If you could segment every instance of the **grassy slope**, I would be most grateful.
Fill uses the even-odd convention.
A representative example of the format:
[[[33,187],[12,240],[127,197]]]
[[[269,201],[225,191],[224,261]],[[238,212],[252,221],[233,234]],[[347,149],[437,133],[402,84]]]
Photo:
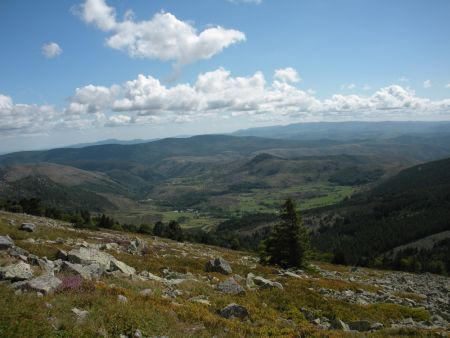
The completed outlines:
[[[300,311],[302,307],[312,309],[315,313],[333,318],[337,317],[346,321],[364,319],[387,323],[391,320],[411,317],[422,321],[430,315],[424,310],[391,304],[357,305],[335,300],[324,300],[317,289],[324,287],[341,290],[363,288],[374,291],[372,286],[358,283],[346,282],[322,278],[317,275],[312,279],[279,278],[276,269],[253,264],[248,253],[198,245],[183,244],[143,236],[150,247],[149,254],[142,257],[124,253],[111,252],[114,256],[141,271],[145,269],[158,275],[162,268],[169,267],[172,271],[190,272],[197,276],[224,280],[225,276],[215,273],[204,273],[204,265],[209,257],[220,255],[230,261],[234,272],[244,276],[250,272],[282,282],[286,290],[263,290],[247,293],[243,296],[232,296],[218,293],[202,282],[185,282],[176,287],[184,293],[175,300],[162,298],[163,286],[155,282],[142,282],[106,277],[96,283],[85,283],[82,289],[74,291],[63,291],[39,298],[32,294],[15,295],[6,285],[0,285],[0,335],[10,337],[44,336],[49,337],[86,337],[102,335],[115,336],[122,334],[132,335],[139,328],[145,336],[194,337],[210,337],[214,335],[221,337],[258,337],[265,336],[288,337],[299,335],[318,337],[346,337],[344,333],[336,331],[319,331],[307,322]],[[23,241],[28,238],[53,240],[57,238],[79,238],[91,242],[102,241],[103,234],[97,232],[79,231],[75,232],[70,229],[51,229],[40,225],[36,233],[24,233],[7,224],[9,219],[15,219],[17,223],[30,219],[29,217],[14,214],[0,213],[0,235],[9,234],[17,244],[36,254],[53,258],[60,244],[33,245]],[[250,320],[227,320],[217,315],[216,310],[232,302],[246,306],[251,314]],[[431,332],[416,330],[384,330],[366,335],[370,337],[400,336],[405,335],[419,337],[432,336]],[[89,310],[89,315],[83,323],[77,325],[70,310],[74,307]],[[188,298],[205,294],[211,302],[211,306],[190,302]],[[347,268],[322,264],[322,268],[348,273]],[[138,291],[150,287],[154,292],[149,296],[140,296]],[[128,303],[122,304],[116,300],[119,293],[128,297]]]

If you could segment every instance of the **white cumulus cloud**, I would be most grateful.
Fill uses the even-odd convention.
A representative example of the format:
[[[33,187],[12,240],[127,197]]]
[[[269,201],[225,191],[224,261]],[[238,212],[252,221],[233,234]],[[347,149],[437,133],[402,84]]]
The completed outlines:
[[[58,56],[62,53],[63,50],[62,49],[57,43],[53,42],[51,42],[43,44],[41,50],[43,55],[48,58],[54,58]]]
[[[245,40],[245,34],[237,30],[224,28],[220,26],[211,27],[199,32],[189,23],[178,19],[171,13],[159,12],[148,20],[140,21],[135,21],[132,14],[128,11],[123,21],[117,21],[115,8],[107,5],[104,0],[87,0],[74,11],[80,18],[87,23],[96,25],[100,29],[111,34],[106,40],[106,45],[112,48],[126,52],[131,57],[158,59],[164,61],[172,61],[178,64],[186,64],[201,60],[210,58],[232,44]]]
[[[280,81],[285,82],[295,83],[301,81],[301,79],[297,71],[291,67],[286,67],[288,68],[277,69],[274,74],[274,78]]]
[[[243,116],[256,121],[300,121],[385,120],[450,120],[450,99],[434,100],[418,96],[413,90],[399,85],[389,85],[366,95],[354,94],[345,95],[337,94],[325,99],[318,99],[313,91],[298,89],[292,81],[282,81],[274,77],[273,82],[268,82],[261,71],[245,76],[233,76],[230,71],[220,68],[215,70],[199,74],[194,82],[167,85],[151,75],[139,75],[134,79],[108,87],[90,84],[76,89],[65,107],[58,109],[53,106],[15,103],[10,96],[0,94],[0,134],[23,134],[65,129],[93,128],[166,123],[183,123],[206,119],[210,122],[228,120],[238,116]]]

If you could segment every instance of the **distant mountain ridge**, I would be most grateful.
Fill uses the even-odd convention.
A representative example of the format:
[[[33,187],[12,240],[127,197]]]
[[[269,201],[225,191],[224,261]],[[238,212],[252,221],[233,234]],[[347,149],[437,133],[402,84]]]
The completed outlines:
[[[159,138],[151,139],[143,139],[121,140],[117,139],[111,138],[113,139],[108,139],[92,142],[81,143],[69,145],[62,148],[82,148],[91,146],[104,145],[112,144],[129,145],[144,143],[155,141],[160,139]]]
[[[315,122],[299,123],[286,125],[252,128],[239,130],[231,134],[237,136],[253,136],[273,138],[292,139],[304,140],[319,139],[345,140],[358,139],[381,139],[394,138],[406,134],[415,135],[442,134],[446,134],[450,133],[450,121],[427,122],[425,121],[390,121],[374,122],[352,121],[350,122]]]

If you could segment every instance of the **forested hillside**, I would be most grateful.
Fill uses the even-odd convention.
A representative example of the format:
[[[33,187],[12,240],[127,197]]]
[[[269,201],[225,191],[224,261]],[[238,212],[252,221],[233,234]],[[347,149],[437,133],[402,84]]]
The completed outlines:
[[[315,245],[322,251],[333,252],[335,261],[340,263],[384,266],[411,270],[441,272],[450,270],[449,241],[444,238],[433,247],[428,249],[410,248],[403,252],[398,252],[394,255],[390,251],[398,246],[415,241],[430,235],[440,233],[450,229],[450,159],[446,159],[416,166],[406,169],[369,192],[354,197],[336,206],[314,211],[317,215],[322,213],[322,223],[315,236]]]

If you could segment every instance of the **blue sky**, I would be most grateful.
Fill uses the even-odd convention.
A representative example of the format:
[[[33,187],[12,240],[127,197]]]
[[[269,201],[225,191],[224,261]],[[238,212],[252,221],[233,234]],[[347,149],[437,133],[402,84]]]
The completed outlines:
[[[344,0],[264,0],[258,1],[230,0],[174,1],[139,0],[131,1],[97,0],[62,1],[58,0],[25,1],[21,0],[1,0],[0,5],[0,118],[0,152],[32,148],[42,148],[114,137],[123,139],[160,137],[187,134],[222,132],[253,126],[308,121],[375,120],[450,120],[450,2],[445,0],[422,1],[414,0],[378,1]]]

